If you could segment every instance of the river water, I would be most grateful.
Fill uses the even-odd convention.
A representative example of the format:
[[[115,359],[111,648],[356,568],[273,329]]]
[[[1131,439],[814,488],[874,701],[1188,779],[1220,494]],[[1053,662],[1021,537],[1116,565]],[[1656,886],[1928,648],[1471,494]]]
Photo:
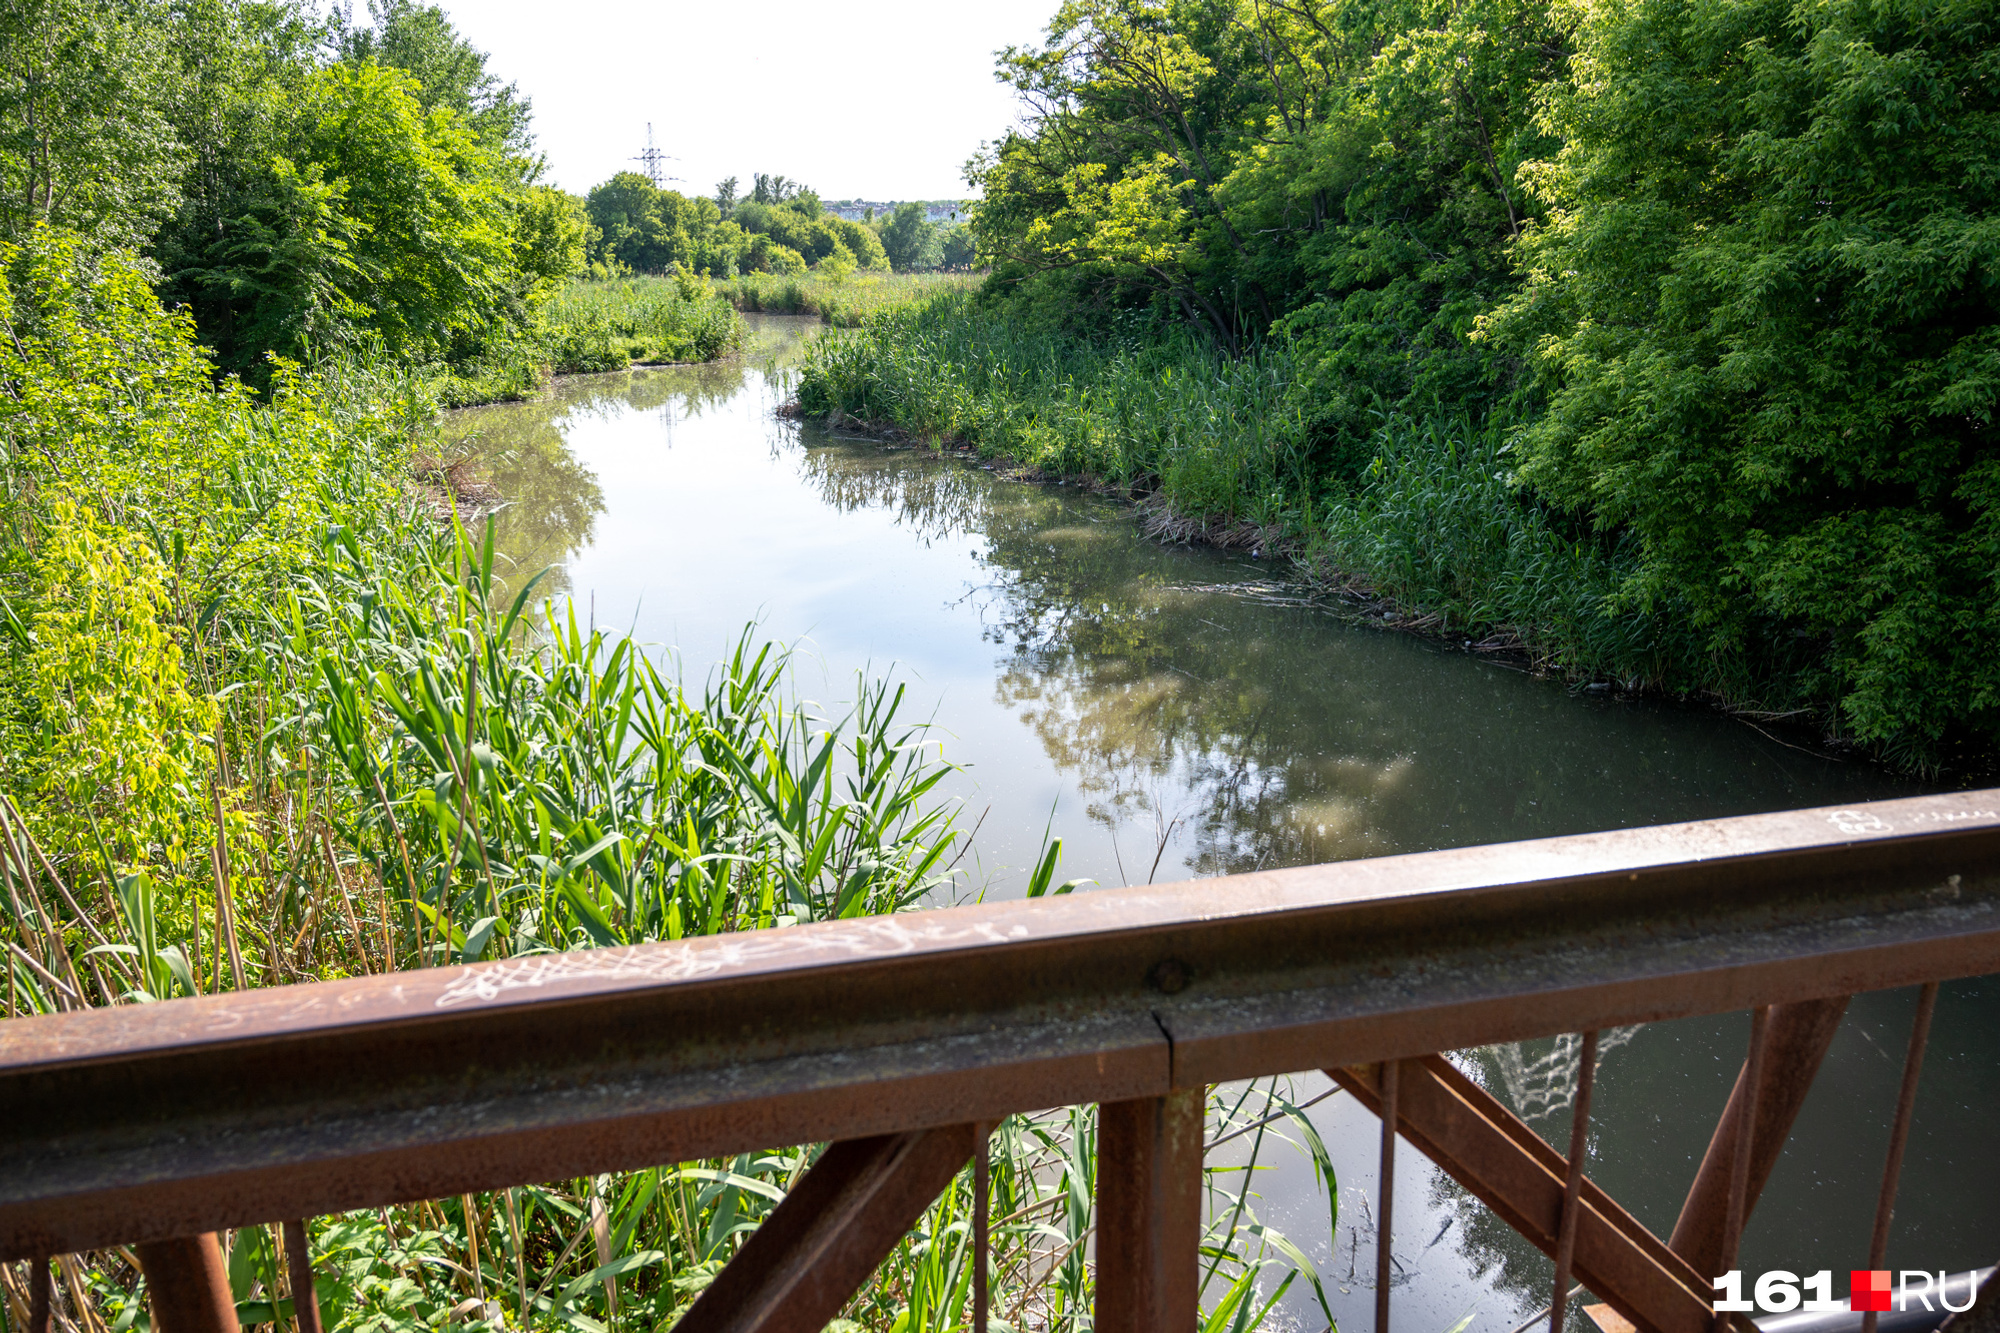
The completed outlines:
[[[1047,833],[1064,838],[1062,877],[1108,886],[1909,794],[1918,789],[1864,765],[1825,760],[1740,722],[1694,708],[1587,696],[1474,654],[1360,624],[1305,597],[1265,561],[1144,541],[1124,506],[1070,487],[1021,485],[964,460],[937,461],[780,419],[785,365],[816,328],[809,320],[754,316],[752,351],[730,362],[568,379],[545,401],[456,412],[447,430],[475,451],[505,499],[497,541],[518,575],[550,567],[549,587],[587,618],[672,654],[697,680],[753,618],[767,637],[796,646],[800,690],[836,708],[862,668],[908,682],[910,711],[960,766],[961,827],[979,823],[971,882],[993,896],[1016,896]],[[1744,1239],[1743,1270],[1845,1271],[1862,1265],[1915,995],[1905,991],[1857,998]],[[2000,1259],[1998,986],[1985,979],[1946,986],[1937,1015],[1897,1211],[1891,1266],[1961,1271]],[[1608,1036],[1593,1116],[1592,1177],[1659,1235],[1668,1232],[1745,1049],[1746,1017],[1659,1023]],[[1397,1171],[1395,1333],[1505,1333],[1547,1301],[1552,1267],[1404,1144]],[[1301,1152],[1266,1144],[1252,1208],[1316,1261],[1334,1314],[1349,1329],[1371,1326],[1377,1122],[1342,1094],[1308,1110],[1338,1170],[1335,1210]],[[1546,1041],[1464,1055],[1465,1066],[1563,1147],[1575,1058]],[[1287,1293],[1272,1327],[1327,1323],[1303,1281]],[[1330,1085],[1315,1073],[1286,1085],[1295,1103],[1321,1095]]]

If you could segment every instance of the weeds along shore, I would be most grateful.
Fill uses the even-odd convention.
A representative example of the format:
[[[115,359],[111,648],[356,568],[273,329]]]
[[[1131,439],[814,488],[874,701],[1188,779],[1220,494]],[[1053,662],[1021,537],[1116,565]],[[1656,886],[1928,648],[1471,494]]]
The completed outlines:
[[[1076,480],[1135,504],[1142,531],[1157,539],[1249,550],[1289,561],[1303,582],[1352,602],[1375,622],[1480,651],[1519,657],[1538,671],[1623,692],[1693,697],[1767,721],[1778,717],[1815,726],[1839,744],[1837,717],[1808,689],[1798,661],[1731,658],[1713,653],[1695,626],[1673,606],[1646,606],[1626,594],[1639,565],[1631,536],[1600,531],[1542,503],[1514,482],[1510,442],[1516,423],[1501,413],[1383,413],[1364,450],[1331,451],[1314,430],[1310,389],[1288,350],[1278,345],[1231,357],[1189,329],[1138,322],[1090,338],[1062,332],[965,292],[949,292],[814,341],[803,356],[793,411],[1000,459],[1023,478]]]
[[[842,708],[810,706],[791,689],[786,651],[747,631],[724,661],[688,670],[541,601],[535,571],[502,568],[488,527],[462,525],[450,503],[468,484],[436,448],[436,378],[422,366],[362,353],[276,370],[268,395],[216,375],[185,314],[164,311],[134,259],[88,255],[58,232],[0,254],[8,332],[0,352],[0,754],[0,936],[6,1021],[221,992],[899,911],[978,892],[965,873],[968,836],[940,784],[955,770],[890,679],[863,677]],[[815,1144],[315,1219],[309,1240],[329,1330],[657,1329],[679,1315],[818,1154]],[[1095,1108],[1011,1118],[996,1130],[992,1161],[995,1306],[1013,1326],[1082,1331],[1090,1324]],[[952,1330],[967,1318],[972,1279],[969,1174],[952,1184],[847,1311],[847,1327]],[[1311,1263],[1251,1211],[1249,1177],[1238,1164],[1213,1173],[1206,1302],[1249,1328]],[[148,1292],[123,1251],[62,1257],[53,1319],[63,1333],[147,1327]],[[224,1236],[238,1318],[246,1327],[290,1321],[288,1278],[269,1227]],[[1216,1092],[1211,1123],[1247,1136],[1252,1167],[1296,1110],[1283,1079]],[[0,1265],[0,1304],[26,1328],[31,1294],[23,1265]],[[1058,841],[1042,855],[1029,892],[1057,892]]]
[[[835,327],[858,327],[876,314],[977,285],[978,278],[964,274],[859,272],[838,277],[814,272],[791,276],[754,272],[731,278],[704,278],[688,275],[573,278],[554,289],[517,336],[496,340],[475,358],[430,367],[422,378],[440,408],[529,399],[545,392],[553,376],[602,373],[634,366],[708,362],[742,351],[747,335],[741,312],[812,316]]]

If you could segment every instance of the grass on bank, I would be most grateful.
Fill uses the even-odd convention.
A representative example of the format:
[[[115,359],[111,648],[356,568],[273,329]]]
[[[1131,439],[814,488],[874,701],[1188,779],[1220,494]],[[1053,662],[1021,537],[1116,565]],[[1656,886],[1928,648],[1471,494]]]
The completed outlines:
[[[970,289],[979,279],[961,274],[857,272],[841,278],[810,272],[797,276],[754,273],[723,281],[676,275],[571,280],[535,310],[524,334],[501,342],[467,364],[433,370],[430,389],[443,407],[525,399],[544,390],[551,375],[617,371],[633,364],[686,363],[713,360],[741,350],[746,330],[738,312],[814,315],[835,326],[856,327],[875,315],[923,301],[943,292]]]
[[[768,313],[818,315],[826,324],[849,328],[858,327],[875,315],[926,301],[942,293],[972,290],[983,279],[973,274],[855,272],[842,279],[811,272],[797,276],[755,273],[716,282],[718,292],[739,310]]]
[[[1183,328],[1084,339],[1028,325],[955,290],[921,305],[885,313],[857,331],[825,336],[809,346],[799,377],[799,404],[808,416],[838,414],[980,449],[1053,475],[1094,477],[1144,501],[1162,530],[1280,547],[1320,580],[1358,585],[1434,616],[1445,633],[1507,632],[1564,672],[1610,675],[1631,685],[1721,685],[1688,632],[1622,603],[1618,595],[1633,567],[1632,554],[1621,542],[1571,530],[1510,485],[1505,421],[1476,421],[1441,410],[1420,420],[1398,415],[1382,420],[1366,457],[1330,457],[1316,440],[1294,366],[1281,346],[1232,359]]]
[[[468,365],[436,368],[431,377],[438,400],[447,407],[523,399],[542,391],[551,375],[613,371],[638,363],[711,361],[740,349],[746,332],[738,313],[703,280],[676,276],[571,280],[534,311],[523,335],[501,342]]]
[[[581,629],[481,541],[422,517],[402,482],[413,454],[431,445],[431,383],[421,370],[360,356],[278,375],[268,400],[214,377],[185,316],[162,312],[139,265],[45,232],[25,252],[1,251],[0,430],[0,935],[6,1019],[496,958],[897,911],[953,890],[964,840],[938,783],[952,770],[886,682],[861,680],[853,706],[828,714],[791,693],[783,653],[752,639],[692,683],[624,639]],[[327,1327],[349,1333],[442,1328],[654,1330],[681,1312],[815,1156],[810,1145],[315,1219],[311,1241]],[[1087,1255],[1095,1165],[1093,1112],[1082,1108],[1008,1120],[997,1133],[994,1178],[996,1308],[1013,1328],[1088,1329],[1093,1275]],[[963,1326],[969,1295],[970,1177],[959,1178],[846,1313],[866,1329],[943,1333]],[[1215,1328],[1254,1328],[1305,1258],[1257,1219],[1249,1170],[1212,1173],[1207,1300]],[[55,1327],[73,1333],[150,1328],[144,1281],[121,1252],[59,1258]],[[277,1331],[291,1325],[287,1279],[270,1231],[252,1226],[224,1237],[240,1322]],[[1281,1081],[1218,1095],[1211,1115],[1222,1129],[1295,1115]],[[0,1316],[26,1327],[29,1273],[0,1264]],[[1335,1208],[1328,1159],[1303,1119],[1296,1121]],[[1278,1128],[1257,1124],[1256,1153],[1276,1147]]]

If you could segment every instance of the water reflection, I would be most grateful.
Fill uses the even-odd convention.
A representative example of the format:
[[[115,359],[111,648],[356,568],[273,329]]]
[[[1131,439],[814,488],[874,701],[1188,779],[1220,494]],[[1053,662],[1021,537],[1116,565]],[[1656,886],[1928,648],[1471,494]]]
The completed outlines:
[[[1073,488],[1022,486],[961,460],[936,461],[777,418],[785,364],[809,326],[766,318],[757,351],[733,362],[569,380],[546,402],[458,413],[453,428],[477,447],[506,498],[500,545],[524,572],[550,564],[596,619],[676,649],[695,675],[754,616],[774,639],[805,642],[824,671],[808,688],[834,700],[858,667],[895,668],[912,684],[912,710],[938,718],[971,819],[983,813],[978,876],[991,894],[1015,893],[1048,827],[1067,839],[1064,872],[1112,885],[1879,797],[1914,790],[1865,767],[1825,762],[1702,710],[1587,698],[1432,644],[1345,624],[1249,559],[1143,542],[1124,507]],[[1834,1268],[1859,1260],[1894,1091],[1907,996],[1859,999],[1745,1239],[1744,1267]],[[1744,1023],[1735,1016],[1655,1025],[1606,1041],[1592,1175],[1650,1227],[1667,1232],[1743,1053]],[[2000,1178],[1980,1154],[2000,1076],[1989,1046],[1997,997],[1968,982],[1942,1004],[1892,1260],[1934,1268],[1990,1261],[1977,1250],[2000,1226]],[[1476,1309],[1475,1333],[1503,1333],[1548,1298],[1549,1263],[1412,1152],[1405,1153],[1396,1244],[1400,1333],[1439,1333]],[[1343,1095],[1311,1112],[1341,1174],[1337,1230],[1303,1159],[1279,1164],[1262,1187],[1269,1215],[1321,1263],[1342,1318],[1366,1325],[1376,1123]],[[1566,1133],[1569,1059],[1546,1041],[1472,1056],[1467,1070],[1558,1140]],[[1302,1322],[1315,1307],[1297,1291],[1286,1306]],[[1327,1086],[1317,1074],[1298,1080],[1301,1100]]]
[[[677,422],[710,413],[736,400],[752,385],[773,391],[806,331],[796,327],[767,331],[756,356],[692,366],[649,368],[561,379],[541,400],[468,408],[448,415],[442,430],[452,446],[472,452],[502,498],[498,545],[518,580],[542,574],[541,591],[551,596],[574,591],[567,562],[592,543],[608,504],[597,472],[572,446],[569,438],[585,426],[615,424],[638,414],[658,414],[669,445]]]
[[[1113,883],[1150,879],[1156,857],[1170,879],[1410,850],[1891,794],[1911,789],[1866,769],[1787,751],[1751,730],[1695,710],[1572,697],[1561,688],[1402,637],[1353,629],[1246,560],[1139,541],[1122,506],[1072,490],[999,482],[976,468],[862,448],[805,430],[798,470],[832,510],[886,512],[920,548],[974,542],[962,602],[997,653],[992,699],[1026,725],[1111,841]]]

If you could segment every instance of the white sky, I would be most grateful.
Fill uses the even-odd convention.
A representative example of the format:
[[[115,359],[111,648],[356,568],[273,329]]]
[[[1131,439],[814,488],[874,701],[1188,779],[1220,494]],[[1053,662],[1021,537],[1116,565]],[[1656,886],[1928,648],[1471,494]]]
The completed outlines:
[[[1005,45],[1038,43],[1060,0],[553,0],[441,0],[462,33],[490,55],[488,69],[532,98],[537,138],[549,161],[551,183],[580,194],[635,162],[649,121],[683,192],[709,195],[720,178],[736,174],[746,191],[754,171],[799,178],[826,198],[964,198],[961,167],[983,140],[997,139],[1018,115],[1011,91],[994,82],[994,52]]]

